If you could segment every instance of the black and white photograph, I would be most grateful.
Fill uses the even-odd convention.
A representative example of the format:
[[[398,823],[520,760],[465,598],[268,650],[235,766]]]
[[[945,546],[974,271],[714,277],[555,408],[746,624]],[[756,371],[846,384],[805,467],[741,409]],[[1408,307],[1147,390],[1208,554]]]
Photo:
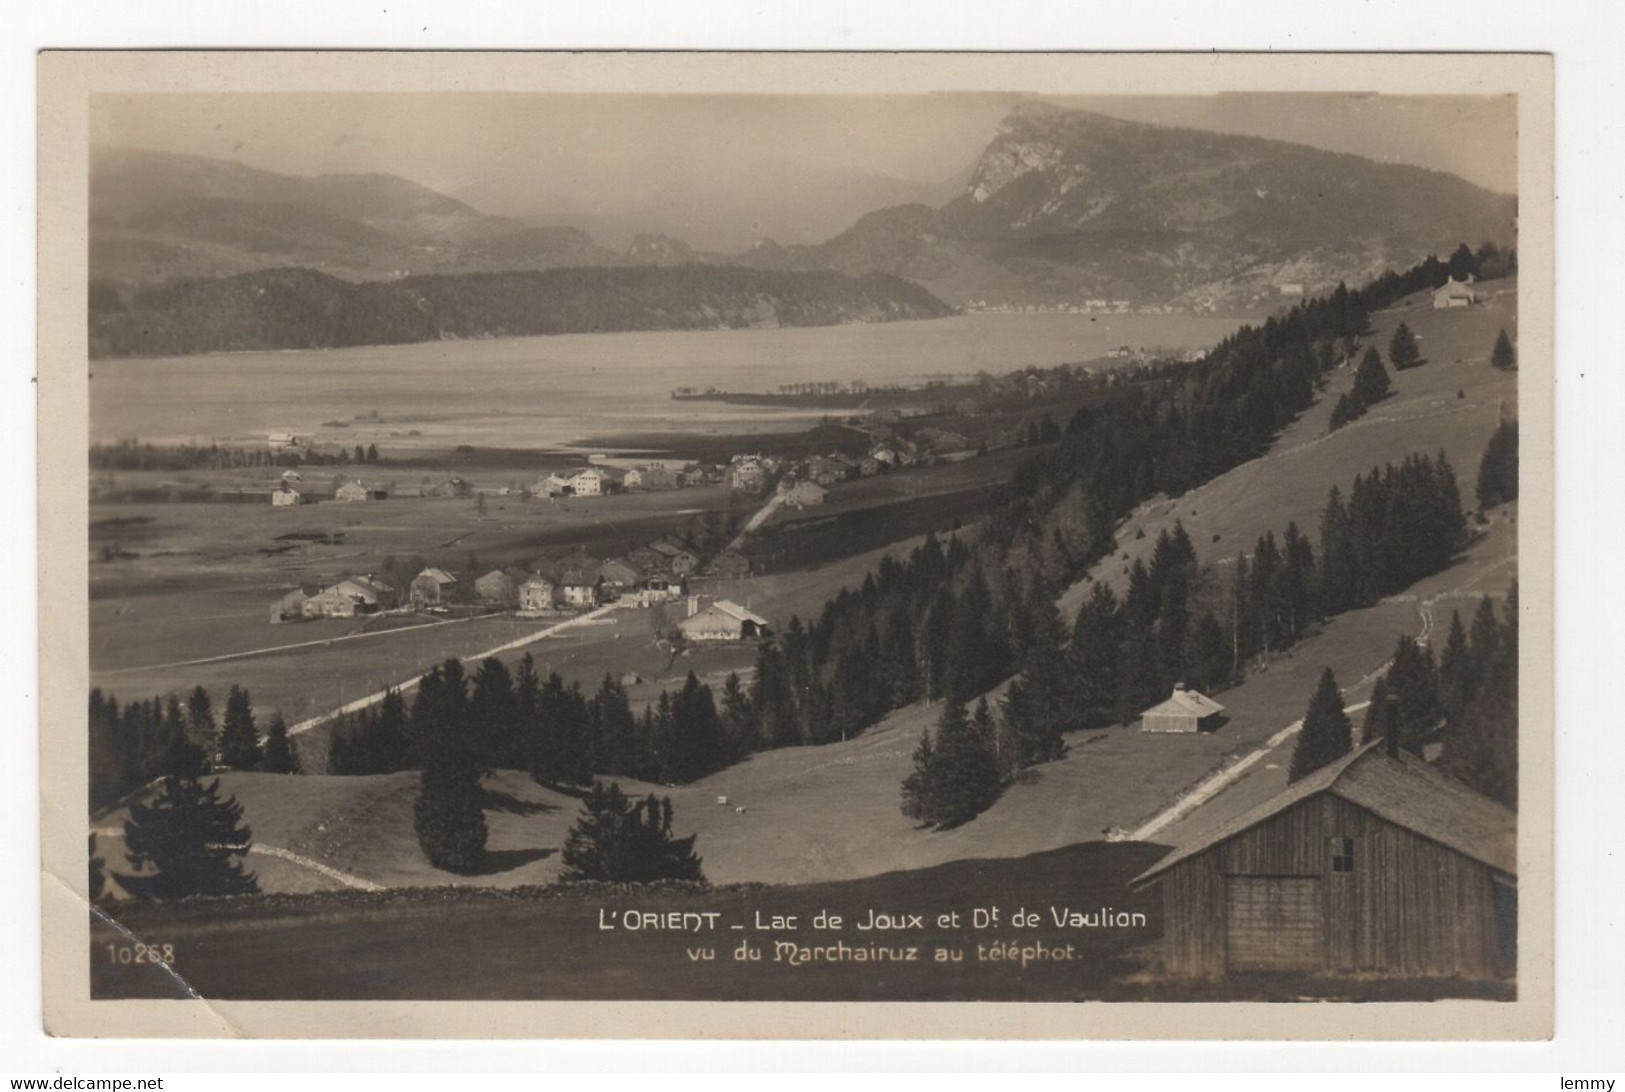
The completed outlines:
[[[41,592],[48,655],[45,839],[74,849],[84,899],[51,919],[79,1035],[129,1001],[154,1020],[205,1002],[535,1002],[786,1003],[843,1002],[844,1035],[864,1035],[866,1003],[968,1003],[1161,1015],[1163,1036],[1193,1032],[1179,1017],[1264,1001],[1284,1020],[1406,1014],[1390,1035],[1441,1039],[1550,1033],[1551,949],[1551,68],[1542,57],[1341,58],[1316,79],[1164,55],[1155,81],[1116,77],[1132,57],[1003,58],[998,78],[943,78],[888,56],[804,58],[786,74],[704,82],[654,56],[599,56],[589,78],[458,82],[408,64],[375,86],[316,55],[264,55],[235,75],[225,54],[122,67],[66,53],[58,71],[84,90],[50,142],[82,189],[50,229],[77,263],[40,376],[69,375],[58,522],[78,540]]]

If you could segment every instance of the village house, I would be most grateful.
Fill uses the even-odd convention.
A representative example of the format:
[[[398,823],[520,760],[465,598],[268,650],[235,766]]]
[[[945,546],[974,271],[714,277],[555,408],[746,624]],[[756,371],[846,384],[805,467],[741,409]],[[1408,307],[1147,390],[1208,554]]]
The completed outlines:
[[[351,577],[340,581],[305,599],[303,609],[307,616],[346,618],[375,613],[392,605],[393,591],[386,585],[369,577]]]
[[[644,574],[668,573],[668,556],[646,545],[629,550],[624,558],[626,562]]]
[[[474,486],[468,481],[459,477],[454,477],[445,480],[433,488],[434,495],[450,498],[466,498],[474,494]]]
[[[1433,291],[1432,298],[1433,309],[1444,309],[1470,306],[1480,302],[1482,295],[1473,287],[1474,277],[1470,272],[1463,281],[1458,281],[1452,276],[1448,278],[1446,283]]]
[[[554,603],[555,586],[552,582],[542,577],[532,576],[518,586],[518,602],[519,610],[525,612],[541,612],[553,609]]]
[[[500,569],[493,569],[475,580],[473,585],[475,599],[485,605],[511,607],[517,603],[517,586],[512,576]]]
[[[684,577],[697,571],[701,565],[701,559],[692,551],[678,543],[663,539],[649,545],[651,549],[663,558],[662,571],[678,577]]]
[[[828,490],[823,486],[813,481],[801,481],[785,492],[786,502],[800,506],[814,506],[823,504],[828,494]]]
[[[671,489],[682,485],[682,480],[678,472],[659,466],[633,468],[627,471],[623,479],[624,486],[628,489],[649,490]]]
[[[452,586],[456,583],[456,579],[444,570],[430,566],[414,577],[409,587],[409,600],[414,607],[437,606],[450,598]]]
[[[274,507],[298,506],[303,500],[303,495],[286,480],[283,480],[271,494],[271,502]]]
[[[749,576],[751,569],[750,561],[736,550],[725,550],[714,557],[704,570],[706,575],[720,578],[735,579]]]
[[[336,488],[334,496],[336,501],[350,503],[367,501],[372,499],[370,490],[361,481],[347,481]]]
[[[1515,814],[1398,748],[1395,728],[1390,734],[1307,776],[1249,812],[1196,830],[1174,851],[1129,884],[1135,890],[1160,883],[1164,907],[1163,970],[1191,977],[1216,977],[1256,971],[1489,979],[1510,974],[1515,966],[1517,875]]]
[[[766,486],[767,472],[758,461],[748,461],[734,464],[728,469],[728,484],[735,490],[746,492],[759,492]]]
[[[604,583],[617,591],[624,591],[634,588],[641,582],[643,575],[637,567],[622,559],[611,559],[604,562],[600,570],[600,577]]]
[[[683,594],[682,583],[657,575],[650,577],[635,588],[627,592],[622,598],[626,601],[645,607],[681,598]]]
[[[562,495],[570,491],[570,478],[555,472],[549,474],[532,485],[531,491],[534,496],[555,496]]]
[[[568,479],[569,491],[577,496],[599,496],[609,491],[612,480],[604,470],[590,467],[575,474]]]
[[[566,606],[577,609],[585,609],[597,606],[599,601],[599,588],[596,580],[589,581],[578,575],[564,577],[559,586],[560,597]]]
[[[288,592],[273,603],[270,610],[269,623],[274,624],[301,620],[306,617],[305,606],[313,592],[304,588],[296,588]]]
[[[1176,683],[1170,698],[1142,712],[1140,731],[1154,733],[1194,733],[1211,730],[1219,726],[1225,707],[1196,690],[1186,688],[1183,683]]]
[[[749,640],[767,636],[769,632],[769,622],[747,609],[729,600],[718,600],[703,609],[697,609],[697,597],[690,597],[690,614],[678,623],[678,630],[690,641],[734,641]]]

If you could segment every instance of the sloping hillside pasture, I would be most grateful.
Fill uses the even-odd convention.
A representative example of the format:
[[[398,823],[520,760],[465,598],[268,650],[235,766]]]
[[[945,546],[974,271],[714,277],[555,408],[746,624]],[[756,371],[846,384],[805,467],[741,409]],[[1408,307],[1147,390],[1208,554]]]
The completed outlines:
[[[1442,625],[1453,605],[1466,609],[1484,588],[1499,589],[1510,568],[1505,543],[1516,527],[1502,520],[1450,570],[1418,584],[1408,596],[1344,615],[1242,685],[1221,695],[1229,720],[1219,731],[1195,736],[1147,735],[1127,727],[1072,734],[1067,756],[1023,775],[993,808],[962,828],[938,832],[921,830],[899,812],[899,788],[922,730],[936,722],[940,703],[905,708],[853,741],[767,752],[690,785],[673,787],[621,781],[627,792],[672,797],[679,833],[696,833],[707,877],[717,883],[811,883],[929,867],[956,860],[1004,858],[1101,839],[1109,829],[1133,830],[1217,770],[1265,746],[1268,739],[1301,717],[1318,674],[1329,663],[1338,672],[1350,704],[1368,697],[1371,672],[1385,661],[1399,633],[1420,633],[1428,625],[1418,601],[1436,598],[1431,625]],[[486,780],[492,860],[479,876],[457,875],[433,869],[422,855],[411,826],[418,779],[414,773],[346,778],[227,773],[221,786],[241,801],[257,842],[291,851],[363,880],[386,886],[476,885],[505,887],[548,882],[558,877],[563,840],[580,807],[577,798],[535,785],[522,773],[501,770]],[[1290,740],[1204,808],[1243,808],[1284,786]],[[340,882],[256,856],[249,859],[268,892],[343,886]],[[101,850],[116,869],[119,839],[103,837]],[[97,820],[97,829],[119,829],[123,812]]]
[[[1516,410],[1517,374],[1495,371],[1487,364],[1499,328],[1516,337],[1516,281],[1489,282],[1496,294],[1482,307],[1434,311],[1423,294],[1372,316],[1372,331],[1365,343],[1379,347],[1391,377],[1393,393],[1356,422],[1328,435],[1328,420],[1339,396],[1352,387],[1353,365],[1333,372],[1318,402],[1286,429],[1266,456],[1247,463],[1177,499],[1158,498],[1142,506],[1118,533],[1118,551],[1095,566],[1089,577],[1108,581],[1120,593],[1126,585],[1127,569],[1136,557],[1149,561],[1158,533],[1182,521],[1203,564],[1227,564],[1240,552],[1251,553],[1259,537],[1272,530],[1278,539],[1289,520],[1318,542],[1319,523],[1329,489],[1335,485],[1346,495],[1354,476],[1413,453],[1434,454],[1443,449],[1454,466],[1466,510],[1475,507],[1473,490],[1479,460],[1506,407]],[[1425,364],[1399,372],[1387,363],[1388,341],[1401,321],[1417,335]],[[1075,585],[1061,598],[1062,611],[1070,617],[1088,594],[1088,580]]]

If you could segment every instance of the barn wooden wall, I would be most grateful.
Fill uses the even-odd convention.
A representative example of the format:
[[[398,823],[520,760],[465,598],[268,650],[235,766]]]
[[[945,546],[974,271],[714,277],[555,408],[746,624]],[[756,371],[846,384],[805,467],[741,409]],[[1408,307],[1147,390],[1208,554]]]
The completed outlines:
[[[1172,973],[1205,977],[1224,975],[1227,955],[1226,876],[1312,876],[1321,878],[1323,970],[1425,976],[1493,977],[1497,971],[1501,940],[1496,926],[1494,870],[1338,798],[1322,793],[1175,866],[1162,879],[1165,914],[1164,963]],[[1331,872],[1329,838],[1355,838],[1354,871],[1346,873]]]

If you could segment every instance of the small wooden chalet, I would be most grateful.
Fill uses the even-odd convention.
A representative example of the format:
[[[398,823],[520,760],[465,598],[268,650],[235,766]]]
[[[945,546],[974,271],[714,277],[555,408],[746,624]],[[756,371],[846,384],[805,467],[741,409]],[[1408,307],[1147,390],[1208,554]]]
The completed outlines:
[[[1183,683],[1176,683],[1170,698],[1142,713],[1140,731],[1155,733],[1193,733],[1214,729],[1219,725],[1224,709],[1222,705],[1198,691],[1186,688]]]
[[[688,639],[698,641],[738,641],[767,636],[769,632],[768,620],[729,600],[719,600],[704,609],[695,611],[678,623],[678,628]]]
[[[1133,890],[1160,883],[1164,907],[1163,963],[1167,971],[1182,976],[1213,977],[1256,971],[1488,979],[1510,975],[1515,967],[1516,913],[1516,814],[1381,739],[1305,777],[1253,810],[1195,831],[1175,850],[1129,884]]]

